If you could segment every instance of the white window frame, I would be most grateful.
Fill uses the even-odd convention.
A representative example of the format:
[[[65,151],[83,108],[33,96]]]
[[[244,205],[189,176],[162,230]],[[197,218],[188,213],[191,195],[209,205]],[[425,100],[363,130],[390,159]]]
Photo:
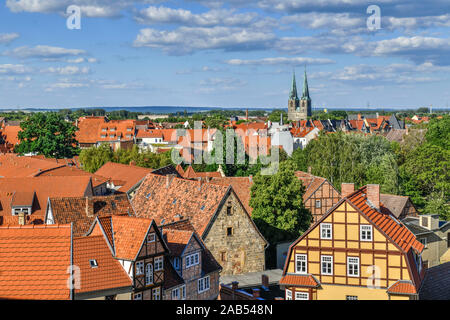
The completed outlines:
[[[211,277],[207,276],[203,278],[200,278],[198,281],[198,293],[202,293],[208,291],[210,288],[210,278]]]
[[[186,256],[186,268],[188,268],[199,264],[199,253],[196,253]]]
[[[136,262],[136,268],[135,266],[136,271],[136,275],[138,276],[143,275],[145,270],[144,269],[145,265],[144,267],[144,263],[143,261],[140,261]]]
[[[325,255],[321,255],[321,259],[320,268],[321,275],[333,275],[334,268],[333,263],[333,256]],[[323,267],[324,263],[332,265],[331,266],[331,272],[328,273],[328,271],[325,273],[323,269]],[[328,259],[326,260],[332,260],[330,261],[324,261],[324,258]]]
[[[156,233],[149,233],[148,238],[148,243],[150,243],[155,242],[156,237],[155,234]]]
[[[163,257],[158,257],[156,258],[155,258],[154,262],[155,266],[154,270],[156,271],[160,271],[163,270]]]
[[[318,200],[315,200],[315,208],[322,208],[322,204],[320,199],[316,199]]]
[[[148,263],[145,267],[145,286],[154,284],[154,280],[153,265],[150,263]]]
[[[320,239],[331,240],[333,236],[332,224],[330,223],[321,223],[320,226]],[[324,231],[328,231],[327,234],[329,231],[329,236],[328,234],[324,235]]]
[[[295,300],[309,300],[309,293],[305,292],[295,292]]]
[[[181,293],[182,291],[181,298],[182,300],[186,300],[186,285],[183,285],[181,288]]]
[[[306,254],[295,254],[295,273],[300,274],[307,274],[308,270],[308,259]],[[301,268],[299,271],[298,264],[299,262],[302,264]],[[302,270],[303,269],[305,270]]]
[[[285,299],[288,300],[292,300],[292,291],[288,289],[286,289],[285,292],[286,294]]]
[[[180,286],[179,288],[173,289],[171,293],[171,299],[174,300],[180,300]]]
[[[347,276],[352,277],[359,277],[360,275],[360,261],[359,257],[354,257],[350,256],[348,257],[347,258]],[[350,274],[350,265],[356,265],[357,267],[357,273]],[[354,259],[358,262],[350,262],[351,259]]]
[[[424,248],[427,248],[427,238],[422,238],[418,239],[420,243],[422,243],[424,246]]]
[[[373,241],[373,229],[372,225],[360,225],[360,241],[369,242]],[[370,236],[369,238],[368,236],[368,232]]]

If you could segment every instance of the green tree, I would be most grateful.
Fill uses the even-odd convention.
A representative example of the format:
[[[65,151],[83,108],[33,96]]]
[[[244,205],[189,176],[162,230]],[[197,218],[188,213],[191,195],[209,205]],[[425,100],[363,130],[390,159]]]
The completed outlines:
[[[81,163],[84,170],[91,173],[95,172],[106,163],[112,161],[114,156],[113,152],[108,144],[103,144],[98,147],[94,147],[87,149],[81,151],[79,159]]]
[[[254,183],[251,189],[251,194],[250,205],[253,209],[252,218],[268,242],[273,245],[279,242],[293,239],[301,235],[310,225],[312,218],[311,213],[304,206],[302,197],[304,192],[304,187],[299,179],[295,177],[295,167],[291,161],[280,162],[279,170],[273,175],[262,176],[259,172],[254,178]]]
[[[71,123],[65,121],[63,115],[53,112],[46,113],[34,113],[20,124],[22,131],[18,132],[18,137],[20,144],[15,148],[15,152],[20,154],[31,153],[36,153],[51,158],[71,158],[79,153],[77,146],[77,142],[75,138],[75,134],[78,129]]]

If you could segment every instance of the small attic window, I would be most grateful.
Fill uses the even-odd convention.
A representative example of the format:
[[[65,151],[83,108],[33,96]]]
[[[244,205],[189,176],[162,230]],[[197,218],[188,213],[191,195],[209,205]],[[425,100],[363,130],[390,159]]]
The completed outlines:
[[[89,260],[89,261],[91,268],[97,268],[98,266],[97,260],[93,259],[91,260]]]
[[[205,205],[203,205],[200,209],[203,211],[205,209]]]
[[[147,194],[146,197],[148,200],[150,198],[152,194],[151,193],[151,192]]]
[[[172,204],[176,204],[177,200],[178,199],[174,199],[172,203]]]

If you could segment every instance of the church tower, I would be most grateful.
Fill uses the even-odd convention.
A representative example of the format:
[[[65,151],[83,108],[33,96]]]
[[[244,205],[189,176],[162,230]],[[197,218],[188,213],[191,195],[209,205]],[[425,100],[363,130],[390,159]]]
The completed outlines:
[[[306,67],[305,69],[303,89],[301,100],[298,97],[296,84],[295,73],[294,71],[292,87],[290,94],[288,105],[288,120],[296,121],[301,120],[305,120],[312,115],[312,101],[309,95],[309,90],[306,72]]]

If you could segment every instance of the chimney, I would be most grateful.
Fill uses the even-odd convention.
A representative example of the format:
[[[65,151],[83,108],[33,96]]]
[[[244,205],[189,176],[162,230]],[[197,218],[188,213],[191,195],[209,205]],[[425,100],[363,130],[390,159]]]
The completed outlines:
[[[91,197],[86,197],[86,215],[89,217],[94,217],[94,207],[93,198]]]
[[[130,164],[128,165],[132,166],[136,166],[136,162],[134,161],[130,161]]]
[[[20,212],[18,216],[18,222],[20,226],[24,226],[26,223],[26,217],[24,212]]]
[[[357,120],[362,120],[362,118],[361,113],[358,113],[357,118],[358,116]]]
[[[312,167],[310,165],[308,168],[308,172],[310,175],[312,171]]]
[[[253,297],[255,298],[259,298],[260,296],[260,290],[261,289],[255,288],[251,290],[253,291]]]
[[[367,185],[367,200],[369,200],[373,205],[376,209],[378,212],[380,209],[380,186],[377,184],[371,184]]]
[[[262,287],[266,289],[269,288],[269,277],[267,275],[263,274],[261,278],[262,278],[261,283],[262,283]]]
[[[354,192],[355,190],[354,183],[342,183],[341,186],[341,198],[344,198],[348,196]]]

